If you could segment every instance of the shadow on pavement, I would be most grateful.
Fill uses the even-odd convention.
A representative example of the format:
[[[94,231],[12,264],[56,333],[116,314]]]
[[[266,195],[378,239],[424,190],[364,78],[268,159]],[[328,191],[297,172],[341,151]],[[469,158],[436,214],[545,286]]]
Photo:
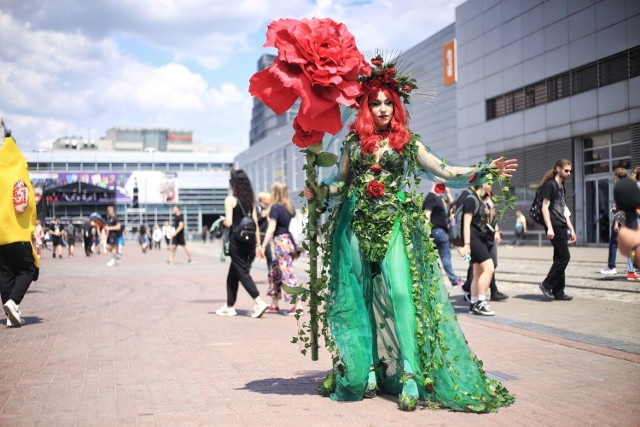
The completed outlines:
[[[315,395],[319,393],[316,390],[317,384],[325,378],[329,371],[312,371],[295,378],[270,378],[248,382],[245,386],[238,390],[249,390],[253,392],[264,394],[287,395]]]

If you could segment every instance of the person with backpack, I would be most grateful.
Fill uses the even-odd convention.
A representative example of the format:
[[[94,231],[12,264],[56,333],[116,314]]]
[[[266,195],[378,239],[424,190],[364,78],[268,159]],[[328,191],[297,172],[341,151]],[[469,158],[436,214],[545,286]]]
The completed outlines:
[[[444,184],[436,184],[434,183],[430,192],[426,197],[423,203],[423,210],[427,219],[432,225],[430,236],[434,241],[444,269],[450,281],[452,286],[461,286],[464,282],[456,274],[451,263],[450,243],[448,234],[449,224],[449,200],[451,196],[447,188],[443,189]]]
[[[570,255],[568,245],[575,243],[576,239],[575,231],[570,219],[570,213],[566,204],[564,183],[572,174],[572,164],[570,160],[560,158],[555,164],[553,168],[546,173],[541,183],[542,187],[541,197],[542,201],[541,210],[547,237],[551,242],[554,248],[553,257],[553,263],[546,278],[538,285],[546,300],[569,301],[574,298],[564,293],[565,285],[565,271],[570,259]]]
[[[238,283],[240,283],[255,301],[252,317],[257,318],[261,317],[269,306],[260,298],[258,290],[253,279],[250,274],[251,265],[256,255],[256,251],[260,251],[261,239],[258,223],[253,191],[249,177],[243,170],[232,170],[230,182],[231,194],[225,198],[225,218],[223,222],[224,226],[231,229],[229,235],[229,254],[231,261],[227,278],[227,303],[215,312],[219,316],[233,316],[238,315],[234,307],[237,299]]]
[[[269,288],[267,295],[272,296],[272,304],[267,308],[268,312],[279,312],[278,302],[282,297],[282,284],[293,288],[298,286],[297,278],[293,266],[293,261],[297,254],[296,247],[292,234],[289,230],[289,226],[295,215],[295,211],[289,197],[287,185],[281,182],[275,182],[271,188],[271,197],[272,203],[270,207],[268,225],[264,239],[261,245],[261,254],[265,253],[272,238],[275,258],[271,264],[269,275]],[[295,298],[294,305],[286,314],[295,315],[301,308],[301,302],[300,298]],[[288,302],[293,300],[286,292],[283,298]]]
[[[464,245],[459,250],[460,255],[464,257],[470,254],[470,261],[473,268],[473,279],[471,283],[471,291],[469,312],[478,315],[493,316],[495,313],[486,299],[486,295],[495,271],[495,266],[491,254],[494,240],[499,237],[497,232],[490,224],[490,211],[482,200],[485,194],[491,191],[491,186],[487,183],[471,187],[472,191],[464,200],[463,235]]]

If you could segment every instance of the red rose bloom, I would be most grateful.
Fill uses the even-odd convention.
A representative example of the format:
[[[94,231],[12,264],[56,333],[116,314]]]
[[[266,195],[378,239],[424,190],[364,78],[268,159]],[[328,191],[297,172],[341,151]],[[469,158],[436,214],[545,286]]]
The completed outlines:
[[[373,173],[377,173],[381,171],[381,169],[382,169],[380,165],[376,163],[377,164],[373,164],[370,168],[370,172],[371,170]]]
[[[409,92],[413,89],[411,85],[406,85],[401,89],[405,92]]]
[[[295,133],[292,139],[295,145],[301,148],[305,148],[311,145],[321,142],[325,132],[317,131],[307,131],[302,128],[298,122],[298,118],[296,117],[293,122],[293,126]]]
[[[382,65],[382,60],[375,58],[374,57],[371,61],[371,62],[374,66],[378,67]]]
[[[436,184],[434,189],[434,193],[438,195],[443,193],[446,189],[446,185],[443,183],[439,183],[437,184]]]
[[[336,134],[342,127],[339,104],[354,106],[361,93],[357,79],[359,75],[370,75],[371,69],[358,50],[353,36],[344,25],[327,18],[321,19],[314,18],[301,20],[289,19],[282,19],[272,22],[268,27],[265,47],[277,47],[278,55],[270,67],[254,74],[250,80],[249,92],[258,98],[277,114],[282,114],[290,108],[300,96],[301,102],[298,117],[300,126],[307,131],[318,131]]]
[[[474,172],[471,176],[468,181],[470,183],[472,183],[476,181],[478,177],[478,173],[476,172]]]
[[[366,189],[366,190],[370,197],[375,199],[380,197],[384,195],[385,193],[384,194],[385,185],[382,183],[374,179],[367,184]]]

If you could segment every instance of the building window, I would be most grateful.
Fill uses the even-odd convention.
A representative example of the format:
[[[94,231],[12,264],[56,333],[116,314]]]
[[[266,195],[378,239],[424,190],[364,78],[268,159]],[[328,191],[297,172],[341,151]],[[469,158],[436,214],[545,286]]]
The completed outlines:
[[[555,76],[502,95],[485,100],[486,121],[490,120],[528,108],[543,104],[638,76],[640,75],[640,45],[633,48]]]

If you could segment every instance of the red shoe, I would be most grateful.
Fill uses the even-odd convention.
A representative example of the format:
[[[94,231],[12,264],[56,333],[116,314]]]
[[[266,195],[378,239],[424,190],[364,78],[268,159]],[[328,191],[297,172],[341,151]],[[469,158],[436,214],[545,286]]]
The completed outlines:
[[[268,313],[277,313],[279,312],[279,308],[271,305],[270,306],[269,305],[265,311]]]
[[[640,281],[640,275],[639,275],[635,272],[627,272],[627,280],[632,281]]]

